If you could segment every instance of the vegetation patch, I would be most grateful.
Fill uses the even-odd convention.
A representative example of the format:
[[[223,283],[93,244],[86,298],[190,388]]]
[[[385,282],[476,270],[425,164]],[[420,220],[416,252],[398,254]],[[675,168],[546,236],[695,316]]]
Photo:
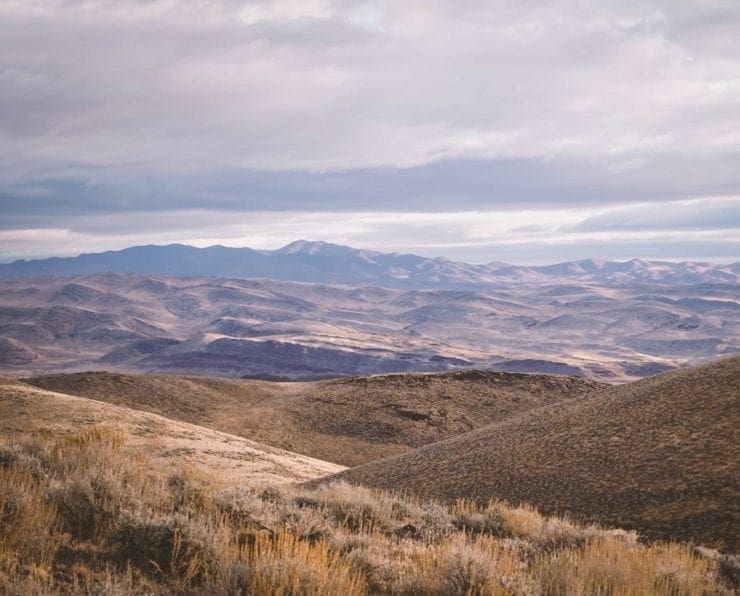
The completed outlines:
[[[483,506],[462,500],[450,505],[339,483],[313,488],[229,488],[193,469],[162,475],[149,460],[124,454],[125,434],[108,428],[98,427],[67,437],[39,436],[0,446],[0,592],[11,594],[97,593],[186,594],[354,594],[377,593],[412,594],[731,594],[734,581],[724,558],[673,543],[640,544],[634,533],[575,524],[559,518],[543,516],[531,507],[513,507],[494,500]]]

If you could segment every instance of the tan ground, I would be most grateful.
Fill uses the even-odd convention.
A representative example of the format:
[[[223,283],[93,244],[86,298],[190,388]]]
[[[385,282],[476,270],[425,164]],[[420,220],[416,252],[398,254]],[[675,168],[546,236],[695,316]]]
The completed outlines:
[[[191,464],[214,474],[226,483],[253,486],[301,481],[340,471],[343,467],[254,442],[240,437],[147,413],[88,399],[43,390],[0,376],[0,438],[22,437],[34,432],[60,434],[76,433],[88,427],[103,425],[120,429],[130,437],[129,446],[131,453],[144,453],[164,469]]]
[[[591,396],[546,407],[398,456],[339,473],[338,479],[452,501],[463,496],[485,504],[490,497],[530,503],[547,513],[564,513],[636,530],[649,538],[671,538],[721,546],[737,552],[740,515],[740,435],[740,357],[664,374],[634,383],[613,387]]]
[[[266,444],[346,466],[353,466],[405,452],[417,447],[445,439],[535,408],[588,394],[606,386],[590,380],[542,375],[469,371],[452,373],[385,375],[316,382],[289,383],[171,376],[149,376],[96,372],[50,375],[27,380],[38,387],[84,397],[90,397],[245,437]]]

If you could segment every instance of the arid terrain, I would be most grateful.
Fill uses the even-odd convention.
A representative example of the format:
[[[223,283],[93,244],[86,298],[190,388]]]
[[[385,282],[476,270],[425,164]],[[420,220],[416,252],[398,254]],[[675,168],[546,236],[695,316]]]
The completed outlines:
[[[582,398],[545,406],[451,439],[340,473],[337,479],[454,502],[461,497],[485,503],[492,498],[531,504],[548,513],[567,514],[633,529],[648,537],[692,540],[738,550],[740,454],[737,426],[740,415],[740,357],[703,366],[674,372],[607,389]]]
[[[30,435],[40,435],[61,437],[102,426],[114,428],[126,435],[129,454],[148,456],[160,470],[177,469],[187,466],[194,466],[217,476],[227,483],[250,486],[283,483],[310,479],[343,469],[343,467],[261,444],[202,426],[185,423],[142,411],[108,404],[92,399],[86,399],[39,389],[10,379],[0,377],[0,437],[7,439],[21,439]]]
[[[730,594],[738,591],[738,425],[740,304],[732,269],[647,268],[643,274],[608,271],[607,263],[536,272],[517,271],[493,284],[464,288],[390,288],[287,281],[110,273],[0,280],[0,372],[0,450],[0,593],[220,593],[645,594]],[[288,257],[312,259],[314,246],[300,244]]]
[[[482,508],[464,500],[450,506],[339,484],[323,488],[230,486],[196,469],[170,470],[143,454],[132,457],[127,433],[108,427],[94,427],[61,435],[26,435],[0,446],[0,592],[12,595],[74,593],[131,594],[461,594],[482,595],[497,594],[733,594],[734,560],[715,552],[672,543],[640,544],[635,533],[575,524],[563,519],[542,516],[530,507],[512,507],[494,500]]]
[[[606,385],[580,378],[493,372],[462,371],[446,373],[385,375],[311,382],[276,382],[94,372],[51,375],[27,379],[28,383],[44,389],[100,400],[215,429],[302,454],[348,466],[357,465],[457,435],[538,407],[585,395]]]
[[[3,377],[0,383],[0,592],[11,594],[47,593],[196,594],[232,593],[337,594],[401,593],[460,594],[733,594],[738,588],[733,536],[737,515],[737,403],[739,358],[613,387],[575,378],[472,372],[431,375],[396,375],[294,384],[231,380],[132,376],[104,373],[44,377],[31,382],[89,396],[69,396]],[[322,396],[330,396],[335,405],[320,412],[328,434],[361,413],[381,444],[383,427],[392,435],[424,429],[422,413],[445,407],[457,417],[499,418],[499,422],[406,453],[350,469],[207,428],[223,425],[241,401],[247,405],[238,426],[246,433],[251,415],[272,419],[278,429],[301,433],[300,425],[282,425],[293,403],[305,416]],[[386,427],[382,404],[401,399],[417,408],[401,415],[397,426]],[[559,509],[582,521],[542,514],[522,500],[523,494],[546,510]],[[201,421],[202,427],[149,412],[179,413],[192,401],[193,407],[181,416]],[[653,542],[655,536],[681,538],[690,544]],[[611,529],[592,523],[594,519],[639,531]],[[260,401],[273,403],[262,413],[253,409]],[[203,414],[207,403],[215,405],[213,418]],[[354,482],[389,489],[363,488]]]
[[[681,366],[739,353],[740,306],[737,284],[678,285],[641,282],[607,285],[592,282],[514,281],[489,290],[406,290],[364,286],[344,286],[277,281],[216,278],[180,278],[119,274],[94,274],[63,278],[20,278],[0,281],[0,372],[14,376],[30,376],[52,372],[90,370],[284,379],[310,379],[394,372],[440,371],[471,368],[584,376],[609,381],[625,381]]]
[[[299,383],[97,373],[60,374],[29,379],[27,383],[6,381],[14,391],[36,396],[39,409],[43,396],[53,397],[59,408],[49,407],[38,415],[42,428],[59,417],[59,427],[96,423],[119,419],[122,412],[180,426],[189,424],[228,433],[223,441],[239,438],[257,442],[256,450],[282,449],[351,469],[323,474],[319,465],[313,475],[451,502],[463,498],[485,505],[492,498],[533,505],[547,513],[636,530],[648,538],[673,538],[737,551],[738,442],[736,428],[740,390],[740,358],[735,357],[711,364],[662,374],[633,383],[611,386],[573,377],[470,371],[430,374],[399,374]],[[15,433],[38,427],[24,420],[34,408],[26,405],[4,419],[15,422]],[[96,416],[76,414],[79,407],[66,407],[63,400],[76,400],[75,404],[95,404]],[[11,394],[5,404],[18,402]]]

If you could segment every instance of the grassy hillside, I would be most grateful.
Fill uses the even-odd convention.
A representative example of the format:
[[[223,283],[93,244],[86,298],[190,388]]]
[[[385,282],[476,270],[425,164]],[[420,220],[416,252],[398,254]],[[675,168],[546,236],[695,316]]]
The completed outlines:
[[[145,454],[163,469],[174,466],[189,465],[216,473],[225,481],[244,485],[279,484],[313,478],[342,470],[340,466],[253,442],[236,436],[142,412],[89,399],[70,396],[39,389],[0,376],[0,438],[10,439],[25,436],[29,433],[43,433],[62,436],[102,424],[116,428],[129,437],[131,454]]]
[[[512,508],[494,501],[481,508],[463,501],[447,507],[434,502],[404,499],[342,484],[313,490],[293,488],[225,489],[211,476],[188,471],[167,471],[141,453],[131,458],[128,433],[95,426],[83,432],[40,436],[27,432],[17,441],[0,444],[0,594],[73,594],[352,594],[381,593],[426,594],[656,594],[675,595],[732,593],[727,559],[710,557],[677,544],[640,545],[632,533],[576,525],[557,518],[545,518],[529,507]]]
[[[466,371],[426,375],[410,374],[364,377],[305,383],[290,383],[167,376],[147,376],[97,372],[51,375],[29,379],[29,383],[45,389],[102,400],[219,430],[320,459],[348,466],[356,465],[397,454],[478,428],[534,408],[587,394],[606,385],[583,379],[542,375]]]
[[[339,474],[338,478],[371,486],[404,491],[451,502],[462,496],[482,504],[493,498],[532,503],[547,513],[564,513],[638,530],[649,538],[669,537],[725,547],[737,552],[738,544],[740,457],[740,357],[664,374],[626,385],[616,386],[578,400],[560,402],[406,454],[358,467]]]

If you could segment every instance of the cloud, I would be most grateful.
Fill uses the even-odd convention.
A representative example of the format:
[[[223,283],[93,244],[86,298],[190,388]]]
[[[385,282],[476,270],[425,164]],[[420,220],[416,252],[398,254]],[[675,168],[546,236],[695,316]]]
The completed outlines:
[[[539,208],[543,209],[674,200],[731,194],[740,188],[740,153],[732,156],[710,157],[659,156],[613,169],[613,164],[572,160],[453,160],[406,168],[373,168],[323,172],[301,171],[262,171],[233,169],[202,172],[142,171],[124,166],[80,172],[72,170],[57,176],[25,179],[6,184],[0,191],[3,216],[0,227],[24,225],[54,217],[149,210],[165,215],[169,211],[206,208],[227,211],[304,211],[311,212],[394,211],[443,212],[452,209],[475,210]]]
[[[646,204],[612,210],[592,216],[572,226],[566,226],[563,231],[591,232],[606,231],[678,230],[740,230],[740,197],[723,197],[665,203]]]
[[[25,0],[5,3],[0,8],[0,121],[5,139],[0,156],[29,167],[75,164],[98,166],[148,164],[163,167],[229,167],[259,169],[339,169],[415,165],[456,158],[612,157],[617,155],[675,153],[691,155],[736,152],[740,147],[739,133],[726,125],[728,118],[738,119],[740,45],[731,25],[740,22],[740,7],[725,2],[586,3],[577,1],[505,3],[410,0],[405,2],[311,1],[238,2],[234,1]]]
[[[307,223],[336,214],[348,224],[348,240],[402,246],[403,239],[432,233],[446,242],[436,247],[418,247],[484,257],[473,235],[491,223],[472,220],[478,213],[493,213],[507,223],[494,229],[505,242],[530,242],[533,257],[550,254],[546,244],[571,243],[582,251],[599,250],[600,241],[646,251],[633,234],[654,231],[683,233],[687,243],[698,241],[695,232],[737,226],[736,205],[729,218],[721,205],[685,201],[739,195],[740,180],[740,4],[709,0],[583,2],[576,0],[489,3],[484,0],[44,0],[6,0],[0,4],[0,229],[6,234],[3,256],[69,251],[144,239],[193,241],[246,238],[228,224],[238,217],[257,217],[273,243],[291,233],[312,238],[311,229],[323,229],[329,240],[342,234]],[[469,210],[466,223],[447,226],[442,216]],[[208,212],[201,236],[184,218]],[[376,212],[385,223],[375,229],[356,214]],[[33,230],[60,230],[42,241]],[[684,254],[674,233],[670,241],[676,255]],[[521,221],[520,211],[542,215]]]
[[[9,261],[19,257],[27,258],[124,248],[131,245],[172,243],[179,242],[199,246],[218,244],[266,249],[278,248],[298,238],[319,239],[345,245],[382,251],[410,252],[432,257],[442,256],[474,262],[507,261],[524,264],[559,261],[587,256],[605,258],[631,258],[635,256],[678,259],[737,259],[740,254],[737,230],[638,230],[578,231],[578,223],[603,212],[591,206],[571,209],[506,211],[468,211],[429,213],[385,212],[308,213],[304,212],[281,212],[277,218],[274,212],[231,212],[200,210],[172,211],[163,216],[147,211],[119,214],[113,217],[106,214],[53,218],[45,228],[24,227],[0,230],[0,260]]]

